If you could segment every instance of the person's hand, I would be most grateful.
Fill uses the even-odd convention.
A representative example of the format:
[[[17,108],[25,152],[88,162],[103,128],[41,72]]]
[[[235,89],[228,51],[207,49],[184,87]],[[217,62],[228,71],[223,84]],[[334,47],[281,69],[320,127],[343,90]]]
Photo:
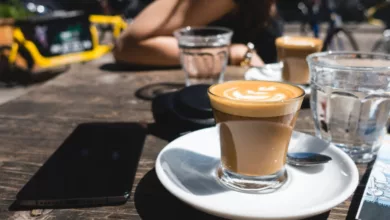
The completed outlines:
[[[239,66],[241,62],[242,61],[243,61],[245,55],[248,49],[246,45],[242,44],[234,44],[230,46],[230,64]],[[250,64],[248,65],[253,66],[263,66],[264,64],[263,60],[260,57],[256,52],[253,52],[253,53]]]
[[[255,51],[253,54],[252,60],[251,58],[250,66],[264,66],[264,62],[263,61],[260,57]]]

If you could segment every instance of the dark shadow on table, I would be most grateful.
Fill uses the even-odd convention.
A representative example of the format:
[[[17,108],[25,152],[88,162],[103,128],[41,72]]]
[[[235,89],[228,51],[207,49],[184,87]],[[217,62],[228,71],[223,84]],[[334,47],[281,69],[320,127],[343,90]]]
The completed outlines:
[[[185,128],[182,126],[176,125],[173,123],[169,124],[169,123],[152,123],[147,125],[148,129],[148,133],[163,140],[170,142],[183,135],[190,132],[198,130],[199,129],[193,128]]]
[[[349,220],[355,220],[356,215],[358,211],[365,189],[365,187],[367,183],[374,164],[375,162],[375,160],[373,160],[373,161],[368,164],[367,163],[367,168],[359,183],[359,184],[352,198],[351,204],[349,209],[348,214],[346,219]]]
[[[70,64],[66,66],[62,66],[38,71],[39,72],[31,72],[18,67],[15,67],[11,69],[0,69],[0,87],[6,87],[23,86],[27,86],[47,81],[69,70]]]
[[[302,103],[302,104],[301,108],[304,109],[310,109],[310,97],[305,97]]]
[[[71,65],[67,65],[65,66],[61,66],[56,68],[45,70],[38,72],[32,74],[30,83],[32,84],[35,83],[39,83],[47,81],[52,79],[63,73],[67,72],[71,67]]]
[[[138,123],[114,122],[95,122],[79,124],[74,130],[29,181],[18,193],[16,197],[17,199],[9,208],[10,211],[28,210],[35,209],[53,209],[74,208],[95,207],[117,205],[124,204],[129,199],[131,190],[137,169],[147,132],[144,125]]]
[[[143,220],[168,219],[191,219],[214,220],[221,220],[224,218],[221,218],[207,214],[196,209],[186,204],[178,199],[166,190],[160,182],[156,174],[155,169],[152,169],[142,178],[137,187],[135,191],[134,198],[134,202],[138,213]]]
[[[166,219],[191,219],[214,220],[223,220],[224,218],[217,217],[203,212],[196,209],[188,205],[177,198],[165,189],[159,180],[156,173],[155,169],[152,169],[142,178],[137,187],[135,191],[134,198],[134,202],[138,213],[143,220]],[[310,218],[306,218],[305,220],[325,220],[329,217],[329,212],[324,213]]]
[[[152,124],[148,124],[148,133],[159,138],[167,141],[170,142],[174,140],[183,134],[181,128],[175,126],[167,124],[163,124],[153,123]]]
[[[182,68],[179,66],[156,66],[144,65],[140,65],[124,63],[116,62],[118,63],[113,62],[115,63],[107,63],[100,66],[99,69],[105,71],[114,72],[133,71],[142,71],[161,70],[170,70],[177,69],[175,70]]]
[[[135,96],[140,99],[147,100],[151,101],[152,100],[159,95],[177,91],[185,87],[185,84],[183,83],[159,82],[161,83],[156,83],[147,85],[140,88],[136,91]]]

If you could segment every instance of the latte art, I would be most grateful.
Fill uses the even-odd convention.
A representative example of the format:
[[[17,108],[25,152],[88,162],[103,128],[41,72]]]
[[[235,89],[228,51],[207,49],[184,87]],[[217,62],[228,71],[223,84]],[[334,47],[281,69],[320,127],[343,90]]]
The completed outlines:
[[[231,99],[241,100],[258,101],[281,101],[286,99],[287,98],[285,94],[278,92],[276,87],[272,86],[264,87],[266,86],[259,86],[257,90],[245,89],[247,90],[238,87],[234,87],[226,90],[224,92],[224,97]]]
[[[248,117],[272,117],[285,115],[295,113],[299,108],[305,92],[299,87],[279,82],[265,81],[250,81],[242,80],[240,81],[230,81],[214,85],[209,88],[209,97],[213,108],[219,111],[233,115]]]

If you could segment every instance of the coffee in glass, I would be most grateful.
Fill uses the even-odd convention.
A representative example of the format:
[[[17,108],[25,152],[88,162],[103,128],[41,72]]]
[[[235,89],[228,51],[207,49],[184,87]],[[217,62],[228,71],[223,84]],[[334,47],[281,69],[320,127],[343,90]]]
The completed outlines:
[[[210,87],[208,92],[219,132],[221,148],[221,163],[217,173],[218,177],[222,183],[229,187],[240,191],[249,192],[272,192],[284,184],[287,179],[287,175],[285,167],[287,152],[294,125],[305,94],[303,90],[296,86],[284,83],[265,81],[230,81],[223,83],[214,85]]]
[[[276,39],[277,54],[279,61],[283,62],[283,72],[282,77],[284,81],[296,84],[308,84],[310,81],[310,76],[307,61],[306,63],[306,58],[309,54],[320,51],[323,46],[323,40],[311,37],[289,36],[284,36]]]

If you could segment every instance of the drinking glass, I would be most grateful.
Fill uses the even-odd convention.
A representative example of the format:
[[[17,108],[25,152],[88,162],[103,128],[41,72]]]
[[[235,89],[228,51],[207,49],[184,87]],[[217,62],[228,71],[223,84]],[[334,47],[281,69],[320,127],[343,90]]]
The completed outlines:
[[[315,123],[316,135],[321,138],[336,145],[343,150],[357,163],[366,163],[372,161],[377,153],[382,143],[382,139],[386,133],[386,127],[390,109],[390,56],[383,54],[356,52],[324,52],[311,54],[306,58],[309,65],[311,77],[311,107]]]
[[[275,42],[277,50],[277,55],[279,61],[283,62],[282,77],[284,81],[296,84],[308,84],[310,80],[308,66],[306,61],[306,57],[310,54],[321,51],[324,42],[320,39],[312,37],[290,36],[283,36],[277,38]]]
[[[253,193],[267,193],[275,191],[279,188],[288,180],[288,176],[285,167],[287,151],[293,130],[305,93],[300,87],[279,82],[263,81],[251,81],[240,80],[220,83],[209,87],[208,93],[210,100],[219,135],[221,151],[221,160],[219,168],[217,172],[217,177],[222,184],[237,191]],[[288,94],[288,98],[279,98],[287,96],[276,88],[285,88]],[[233,98],[237,96],[242,98]]]
[[[182,67],[185,73],[185,79],[186,87],[195,84],[213,84],[223,82],[224,74],[228,62],[229,54],[229,47],[233,33],[231,29],[220,27],[187,27],[175,31],[173,35],[177,38],[180,50],[180,59]]]

